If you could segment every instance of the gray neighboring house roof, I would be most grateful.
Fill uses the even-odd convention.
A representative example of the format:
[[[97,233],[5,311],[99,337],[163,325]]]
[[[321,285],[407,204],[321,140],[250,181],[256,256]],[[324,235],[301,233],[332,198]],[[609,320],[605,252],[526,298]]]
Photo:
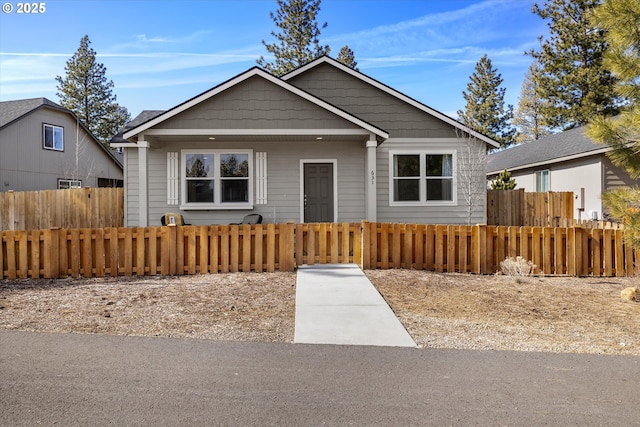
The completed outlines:
[[[534,141],[513,146],[490,154],[486,169],[488,175],[493,175],[505,169],[511,171],[549,164],[602,153],[610,150],[609,146],[594,142],[584,135],[585,127],[583,126],[556,134]]]
[[[127,131],[136,127],[164,113],[167,110],[144,110],[133,119],[125,125],[109,142],[112,143],[123,143],[130,142],[123,138],[123,134]]]
[[[42,98],[35,98],[0,102],[0,129],[37,109],[46,106],[63,111],[68,111],[61,106],[45,98],[41,97]]]
[[[105,147],[82,122],[77,117],[73,112],[48,99],[43,97],[35,98],[17,100],[5,101],[0,102],[0,129],[11,124],[29,114],[41,108],[52,108],[71,115],[79,122],[82,127],[93,139],[98,146],[122,169],[123,167],[122,154],[113,152]]]

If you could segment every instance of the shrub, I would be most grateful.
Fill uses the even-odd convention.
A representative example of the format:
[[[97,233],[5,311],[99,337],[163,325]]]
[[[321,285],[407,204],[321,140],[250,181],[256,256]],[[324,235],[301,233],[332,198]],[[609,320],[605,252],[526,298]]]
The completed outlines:
[[[531,275],[536,267],[531,261],[526,261],[522,256],[518,256],[514,259],[513,257],[507,257],[504,261],[500,262],[501,271],[504,275],[513,276],[527,276]]]

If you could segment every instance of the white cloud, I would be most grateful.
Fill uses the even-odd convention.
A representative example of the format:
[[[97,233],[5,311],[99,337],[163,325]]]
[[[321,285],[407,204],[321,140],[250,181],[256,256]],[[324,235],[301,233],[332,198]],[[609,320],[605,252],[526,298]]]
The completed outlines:
[[[188,34],[175,37],[158,35],[150,36],[146,34],[134,34],[131,41],[126,43],[112,46],[107,49],[107,52],[125,52],[133,49],[136,50],[141,50],[158,47],[165,47],[169,45],[175,46],[188,45],[201,42],[214,32],[210,30],[201,30]]]

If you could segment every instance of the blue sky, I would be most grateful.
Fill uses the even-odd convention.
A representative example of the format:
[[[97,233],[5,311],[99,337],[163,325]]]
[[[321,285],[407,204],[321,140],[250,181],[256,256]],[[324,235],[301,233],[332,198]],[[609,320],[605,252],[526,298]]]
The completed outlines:
[[[145,109],[168,109],[256,65],[256,59],[268,53],[260,41],[274,42],[271,32],[277,30],[268,13],[277,9],[276,0],[129,1],[125,0],[96,0],[44,1],[45,11],[39,14],[17,14],[18,1],[3,0],[3,11],[8,3],[14,8],[10,13],[0,13],[0,101],[45,96],[57,102],[55,76],[64,74],[65,63],[77,49],[81,38],[88,35],[101,63],[106,66],[108,79],[113,80],[118,103],[128,108],[133,117]],[[360,71],[452,117],[465,105],[462,95],[478,60],[486,53],[504,79],[506,102],[516,106],[523,79],[532,59],[522,53],[539,46],[538,36],[548,34],[545,22],[531,11],[533,1],[515,0],[462,1],[458,0],[322,0],[318,22],[328,22],[328,27],[322,30],[321,44],[330,44],[334,58],[342,46],[347,45],[354,51]]]

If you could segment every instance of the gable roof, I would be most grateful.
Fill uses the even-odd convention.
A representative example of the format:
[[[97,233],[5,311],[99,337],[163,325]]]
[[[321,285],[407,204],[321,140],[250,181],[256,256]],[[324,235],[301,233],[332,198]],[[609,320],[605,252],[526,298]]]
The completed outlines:
[[[128,131],[164,113],[167,110],[144,110],[129,122],[123,127],[109,142],[112,144],[116,144],[127,143],[128,141],[124,139],[123,134]]]
[[[0,129],[8,125],[39,108],[46,106],[65,112],[69,111],[57,104],[43,97],[33,98],[0,102]]]
[[[609,146],[594,142],[584,135],[585,127],[583,126],[545,137],[538,140],[513,146],[489,155],[487,166],[487,174],[494,174],[506,169],[510,171],[519,170],[537,166],[541,166],[582,157],[600,154],[610,150]]]
[[[123,138],[127,140],[180,113],[252,77],[257,76],[266,80],[344,119],[380,137],[385,139],[389,137],[387,132],[303,90],[296,87],[258,67],[252,67],[252,68],[194,97],[150,119],[123,132]]]
[[[473,130],[454,119],[392,88],[383,83],[347,66],[328,56],[324,55],[280,77],[281,79],[286,81],[322,64],[328,64],[343,71],[380,90],[426,113],[431,115],[456,128],[496,148],[500,146],[498,142],[480,133]]]
[[[119,168],[123,169],[123,163],[120,157],[110,150],[106,148],[78,118],[73,112],[48,99],[43,97],[35,98],[7,101],[0,102],[0,129],[5,127],[42,108],[51,108],[70,115],[78,122],[83,129],[100,148],[117,164]]]

